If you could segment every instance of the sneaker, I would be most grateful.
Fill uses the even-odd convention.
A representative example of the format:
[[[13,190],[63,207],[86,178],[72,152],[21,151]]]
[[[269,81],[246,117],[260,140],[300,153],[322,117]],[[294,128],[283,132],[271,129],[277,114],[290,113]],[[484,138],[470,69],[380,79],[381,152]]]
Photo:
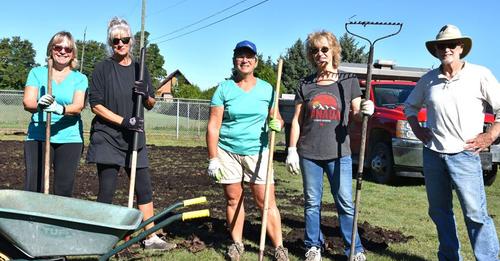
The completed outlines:
[[[289,261],[288,254],[288,249],[282,246],[279,246],[275,248],[275,251],[274,256],[276,261]]]
[[[322,260],[321,255],[321,249],[316,247],[312,247],[306,252],[305,257],[306,257],[305,261],[320,261]]]
[[[354,256],[353,260],[356,261],[366,261],[366,257],[363,252],[359,252]]]
[[[244,252],[244,246],[242,242],[235,242],[229,246],[227,252],[227,256],[229,260],[234,261],[239,261]]]
[[[177,245],[174,243],[170,243],[163,240],[156,235],[153,235],[153,236],[149,238],[144,240],[143,243],[144,249],[163,250],[171,250],[175,248],[176,248]]]

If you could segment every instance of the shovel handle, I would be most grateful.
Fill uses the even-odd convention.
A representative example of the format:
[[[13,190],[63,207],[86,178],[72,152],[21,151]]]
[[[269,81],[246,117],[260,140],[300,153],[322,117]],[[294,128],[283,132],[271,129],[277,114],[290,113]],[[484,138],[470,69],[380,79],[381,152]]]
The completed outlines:
[[[44,171],[44,194],[49,194],[50,169],[50,151],[51,145],[50,147],[51,127],[51,113],[47,111],[46,116],[46,129],[45,148]],[[49,58],[47,62],[48,63],[48,67],[47,90],[46,94],[52,95],[52,74],[53,62],[52,58]]]

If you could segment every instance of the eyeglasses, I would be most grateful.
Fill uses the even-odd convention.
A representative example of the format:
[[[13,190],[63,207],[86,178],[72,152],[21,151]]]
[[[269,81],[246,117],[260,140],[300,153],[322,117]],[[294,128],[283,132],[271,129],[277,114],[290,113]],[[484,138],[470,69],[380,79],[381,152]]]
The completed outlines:
[[[53,48],[54,51],[61,52],[63,50],[67,53],[72,53],[73,49],[74,48],[69,47],[65,47],[60,45],[54,45]]]
[[[454,49],[458,46],[462,44],[459,42],[449,42],[447,43],[440,43],[436,44],[436,48],[439,50],[444,50],[448,48],[449,49]]]
[[[241,55],[237,55],[236,54],[235,59],[241,61],[245,59],[246,58],[248,60],[254,60],[256,59],[255,55],[251,55],[239,54]]]
[[[329,50],[329,48],[327,47],[323,47],[319,48],[312,48],[311,50],[312,54],[316,55],[317,53],[321,51],[322,53],[326,54]]]
[[[122,38],[114,38],[113,37],[112,42],[114,45],[118,45],[120,41],[124,44],[128,44],[130,41],[131,37],[124,37]]]

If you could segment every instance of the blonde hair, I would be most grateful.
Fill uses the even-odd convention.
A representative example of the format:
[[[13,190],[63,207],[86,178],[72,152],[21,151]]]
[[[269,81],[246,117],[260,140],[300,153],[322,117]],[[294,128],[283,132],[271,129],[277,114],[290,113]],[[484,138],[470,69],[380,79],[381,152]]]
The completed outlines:
[[[108,24],[107,36],[107,40],[108,46],[112,47],[113,46],[112,41],[113,37],[118,33],[125,33],[129,35],[130,36],[129,49],[129,55],[132,55],[132,52],[135,41],[134,37],[132,34],[131,29],[128,23],[125,19],[117,17],[113,17]]]
[[[54,46],[64,41],[64,39],[67,39],[69,43],[71,48],[73,49],[72,54],[72,58],[69,65],[71,69],[76,69],[78,66],[78,58],[77,60],[78,55],[77,46],[75,41],[71,33],[66,31],[60,31],[53,36],[49,42],[47,46],[47,50],[46,55],[47,59],[53,58],[52,57],[52,50]]]
[[[317,48],[317,45],[321,38],[325,38],[329,44],[329,47],[332,52],[332,59],[333,59],[332,63],[334,68],[338,68],[341,60],[341,48],[340,44],[334,34],[327,31],[324,30],[315,32],[309,34],[306,40],[306,53],[308,61],[315,67],[316,65],[312,51],[315,48]]]

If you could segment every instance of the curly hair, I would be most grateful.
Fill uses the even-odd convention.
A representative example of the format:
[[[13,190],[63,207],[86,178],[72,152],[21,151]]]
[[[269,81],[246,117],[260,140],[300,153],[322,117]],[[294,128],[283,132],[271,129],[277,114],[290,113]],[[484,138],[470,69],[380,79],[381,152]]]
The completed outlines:
[[[332,63],[334,68],[338,68],[341,60],[341,47],[339,42],[334,34],[325,30],[314,32],[309,34],[306,40],[306,46],[305,44],[306,51],[306,55],[309,62],[316,68],[316,64],[314,60],[314,55],[312,52],[313,49],[317,47],[319,41],[324,38],[328,41],[330,49],[332,50],[332,59],[333,59]]]

